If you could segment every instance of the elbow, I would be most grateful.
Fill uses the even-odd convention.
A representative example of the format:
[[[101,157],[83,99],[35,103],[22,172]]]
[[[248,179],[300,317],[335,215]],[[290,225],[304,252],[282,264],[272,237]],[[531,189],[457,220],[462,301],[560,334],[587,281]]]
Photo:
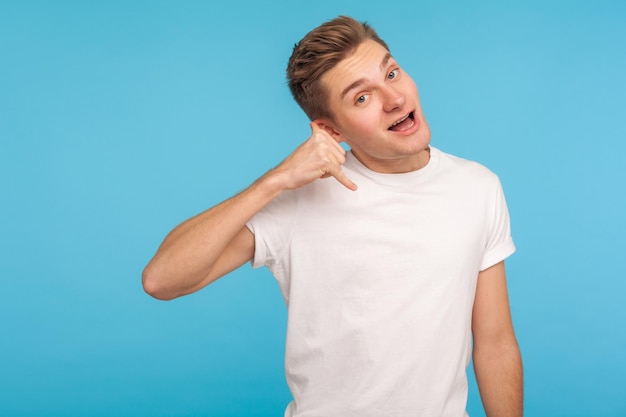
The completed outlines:
[[[490,360],[510,358],[512,360],[520,357],[520,353],[519,346],[513,333],[509,333],[500,337],[486,338],[474,338],[474,345],[473,354],[475,358],[482,357]]]
[[[176,298],[176,296],[172,294],[164,284],[164,281],[159,273],[155,269],[149,263],[143,271],[142,276],[142,285],[145,292],[149,295],[156,299],[161,300],[167,301]]]

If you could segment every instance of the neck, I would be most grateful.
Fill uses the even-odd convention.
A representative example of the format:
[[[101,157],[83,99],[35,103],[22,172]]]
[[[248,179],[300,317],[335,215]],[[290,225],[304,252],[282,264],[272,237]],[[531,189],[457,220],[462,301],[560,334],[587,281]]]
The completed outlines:
[[[372,171],[385,174],[398,174],[416,171],[425,167],[428,163],[430,159],[430,147],[428,144],[422,151],[408,157],[393,159],[378,159],[367,156],[363,157],[360,151],[353,148],[352,147],[351,152],[359,162]]]

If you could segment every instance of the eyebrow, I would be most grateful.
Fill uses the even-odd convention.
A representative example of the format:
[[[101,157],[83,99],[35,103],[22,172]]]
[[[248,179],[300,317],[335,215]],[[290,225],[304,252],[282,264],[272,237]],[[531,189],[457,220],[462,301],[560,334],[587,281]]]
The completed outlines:
[[[341,99],[342,99],[346,96],[349,91],[365,83],[368,80],[364,77],[363,77],[348,85],[341,93]],[[389,61],[392,57],[390,53],[388,51],[381,62],[380,67],[383,70],[385,66],[386,67]]]

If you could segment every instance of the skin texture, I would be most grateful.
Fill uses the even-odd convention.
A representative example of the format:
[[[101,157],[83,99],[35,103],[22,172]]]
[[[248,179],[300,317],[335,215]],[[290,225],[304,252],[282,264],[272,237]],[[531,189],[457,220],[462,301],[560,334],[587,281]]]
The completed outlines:
[[[329,104],[335,118],[318,120],[336,140],[348,143],[356,157],[371,170],[384,173],[398,173],[414,171],[426,165],[429,159],[428,147],[430,140],[430,130],[423,113],[419,99],[417,87],[409,75],[403,71],[394,59],[383,46],[374,41],[368,40],[361,44],[354,53],[342,61],[322,77],[322,81],[330,93]],[[412,128],[402,132],[390,131],[389,126],[405,117],[411,113],[415,116]]]
[[[156,298],[167,300],[195,292],[251,260],[254,254],[254,237],[245,225],[260,210],[283,191],[298,188],[323,178],[332,177],[354,192],[358,188],[343,172],[341,167],[345,160],[345,151],[339,144],[345,140],[359,160],[370,169],[384,173],[412,172],[425,166],[429,159],[430,130],[422,111],[417,88],[412,80],[380,44],[366,40],[350,55],[321,78],[329,93],[329,103],[333,119],[319,119],[311,122],[311,136],[281,163],[239,194],[182,223],[169,233],[143,272],[142,280],[145,291]],[[504,262],[479,273],[472,323],[474,342],[474,364],[482,400],[489,417],[522,416],[522,371],[521,358],[512,326],[506,286]],[[402,131],[388,130],[392,124],[404,119],[413,114],[412,122],[406,122]]]
[[[345,162],[345,151],[335,139],[316,123],[311,122],[312,135],[279,165],[267,173],[248,188],[239,194],[182,223],[168,234],[154,256],[143,271],[142,278],[144,290],[155,298],[167,300],[195,292],[250,260],[254,253],[254,237],[245,224],[262,208],[283,191],[298,188],[318,179],[331,176],[351,190],[356,190],[357,186],[347,178],[341,169],[341,165]]]
[[[473,359],[475,372],[484,408],[488,417],[509,416],[521,417],[523,413],[523,382],[521,354],[515,337],[508,299],[504,262],[501,262],[479,273],[478,283],[473,310],[472,327],[474,342]]]

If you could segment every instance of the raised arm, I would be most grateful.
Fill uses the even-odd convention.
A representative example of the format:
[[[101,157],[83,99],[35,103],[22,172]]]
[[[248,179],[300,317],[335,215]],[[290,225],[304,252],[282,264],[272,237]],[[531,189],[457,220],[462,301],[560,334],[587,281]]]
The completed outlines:
[[[345,151],[319,123],[311,123],[312,132],[311,137],[299,147],[277,167],[270,171],[241,193],[194,217],[187,220],[172,230],[167,236],[152,259],[143,271],[142,282],[146,292],[156,298],[167,300],[195,292],[250,260],[254,253],[254,237],[245,225],[262,208],[283,191],[297,188],[323,177],[333,176],[348,188],[355,190],[357,186],[347,178],[341,169],[341,165],[345,162]]]
[[[523,376],[521,356],[514,332],[511,317],[506,285],[505,262],[501,262],[479,273],[476,296],[473,309],[472,328],[474,340],[474,351],[473,356],[475,373],[483,405],[488,417],[521,417],[523,413]]]

